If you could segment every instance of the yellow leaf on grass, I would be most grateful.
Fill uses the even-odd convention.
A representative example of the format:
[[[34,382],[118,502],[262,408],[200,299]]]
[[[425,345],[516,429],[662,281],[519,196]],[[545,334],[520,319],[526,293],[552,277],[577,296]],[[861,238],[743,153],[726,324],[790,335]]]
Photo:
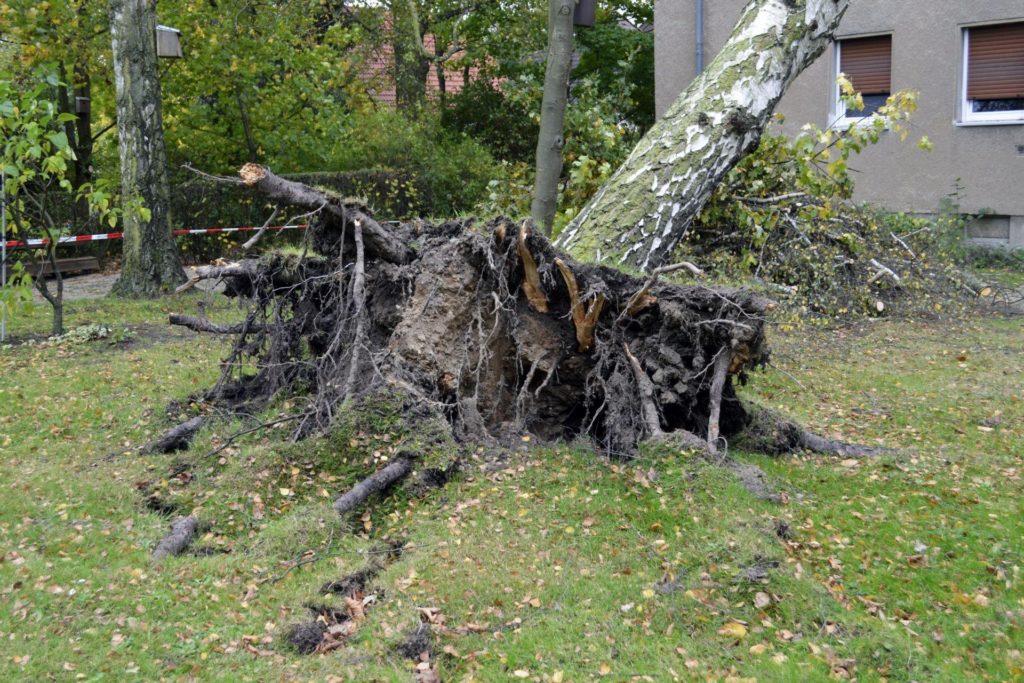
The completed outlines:
[[[721,628],[718,632],[718,634],[739,640],[746,636],[747,632],[747,629],[745,625],[736,621],[731,621]]]

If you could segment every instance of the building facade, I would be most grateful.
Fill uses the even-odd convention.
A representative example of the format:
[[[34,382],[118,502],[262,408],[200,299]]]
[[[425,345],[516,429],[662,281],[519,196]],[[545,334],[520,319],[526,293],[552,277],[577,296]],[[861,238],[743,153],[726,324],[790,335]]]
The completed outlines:
[[[924,152],[910,141],[901,143],[895,134],[851,161],[857,189],[855,198],[898,211],[932,215],[951,200],[965,213],[985,215],[970,227],[971,238],[994,245],[1024,248],[1024,0],[853,0],[831,47],[791,85],[777,110],[786,116],[783,132],[794,133],[807,121],[821,126],[850,125],[884,102],[889,93],[901,90],[919,90],[919,108],[910,122],[913,137],[928,136],[935,148]],[[747,2],[743,0],[655,0],[656,99],[659,116],[696,76],[699,62],[709,63],[725,43]],[[839,99],[836,79],[841,70],[865,97],[865,112],[845,112]]]

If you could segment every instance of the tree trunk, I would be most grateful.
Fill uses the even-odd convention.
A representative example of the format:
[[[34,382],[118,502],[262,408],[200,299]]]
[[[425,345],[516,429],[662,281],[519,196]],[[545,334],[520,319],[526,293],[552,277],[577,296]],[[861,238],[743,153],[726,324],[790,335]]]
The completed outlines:
[[[754,0],[748,4],[725,47],[638,144],[627,160],[560,236],[557,244],[582,260],[601,262],[632,270],[650,270],[667,261],[721,181],[739,160],[755,149],[778,101],[792,81],[825,50],[831,41],[850,0]]]
[[[171,231],[170,203],[155,44],[155,0],[110,0],[113,58],[115,77],[122,188],[122,200],[126,202],[123,223],[124,235],[122,273],[114,288],[115,294],[131,297],[151,297],[173,288],[186,279]],[[146,221],[134,202],[138,202],[151,214]]]
[[[426,98],[426,83],[432,61],[424,53],[418,23],[408,0],[398,0],[392,2],[393,32],[393,48],[395,67],[396,105],[402,110],[415,110]]]
[[[259,152],[258,145],[255,139],[250,117],[248,111],[240,85],[235,82],[234,87],[235,98],[238,108],[247,150],[248,152],[248,161],[255,164],[259,159]]]
[[[558,184],[562,170],[562,154],[564,146],[564,117],[567,104],[569,79],[573,49],[573,11],[574,3],[569,0],[549,0],[548,53],[543,96],[541,121],[536,153],[536,174],[531,213],[534,222],[550,237],[557,206]]]

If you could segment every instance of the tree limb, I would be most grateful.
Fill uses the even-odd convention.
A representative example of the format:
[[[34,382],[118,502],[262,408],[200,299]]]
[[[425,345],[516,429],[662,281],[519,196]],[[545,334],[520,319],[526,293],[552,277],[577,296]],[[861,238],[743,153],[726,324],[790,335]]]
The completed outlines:
[[[370,496],[383,491],[399,480],[408,475],[412,469],[412,457],[404,453],[399,455],[386,466],[355,485],[347,492],[335,500],[334,507],[338,514],[343,516],[361,506]]]
[[[413,253],[405,243],[390,233],[368,214],[359,208],[348,205],[319,191],[300,183],[282,178],[272,173],[269,168],[248,162],[240,169],[239,174],[243,184],[253,188],[278,202],[309,209],[323,208],[332,219],[340,222],[341,227],[358,220],[362,223],[366,249],[371,256],[393,263],[405,263],[412,259]]]
[[[191,544],[199,530],[199,521],[195,516],[177,517],[172,523],[170,533],[162,539],[151,555],[153,559],[158,560],[171,556],[178,556]]]

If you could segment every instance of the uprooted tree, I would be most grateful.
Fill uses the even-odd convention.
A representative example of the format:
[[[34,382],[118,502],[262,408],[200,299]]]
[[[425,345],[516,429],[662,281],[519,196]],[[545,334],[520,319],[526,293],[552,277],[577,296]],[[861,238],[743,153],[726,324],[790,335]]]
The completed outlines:
[[[412,424],[432,422],[463,443],[499,445],[529,433],[547,441],[587,437],[612,457],[630,458],[645,439],[667,439],[713,456],[743,475],[752,473],[728,458],[725,447],[744,440],[748,447],[776,454],[801,449],[856,455],[866,450],[825,439],[738,397],[737,384],[767,359],[764,323],[774,303],[745,290],[669,284],[661,281],[668,272],[697,269],[686,263],[652,269],[642,276],[579,261],[553,246],[527,222],[498,219],[483,226],[460,220],[437,225],[415,220],[392,229],[377,223],[365,206],[277,176],[265,167],[247,164],[235,180],[274,202],[314,212],[304,256],[272,254],[261,259],[199,268],[192,279],[225,279],[228,295],[246,296],[253,303],[242,323],[221,326],[201,317],[173,316],[171,321],[200,331],[237,335],[220,380],[202,397],[220,408],[249,416],[285,396],[304,408],[290,417],[296,439],[330,429],[337,414],[381,393],[402,402]],[[730,45],[749,40],[761,56],[746,61],[734,56],[712,66],[722,83],[715,87],[707,74],[673,109],[683,128],[672,145],[659,146],[658,157],[689,158],[691,171],[713,179],[676,189],[670,201],[688,202],[692,213],[708,197],[708,185],[755,144],[772,103],[828,39],[846,2],[757,0],[747,10]],[[407,449],[335,502],[342,515],[414,470],[418,452]],[[742,133],[691,134],[685,109],[743,122]],[[761,93],[722,109],[723,90]],[[649,245],[624,224],[623,238]],[[754,67],[766,70],[762,78],[734,70]],[[618,192],[615,180],[596,205]],[[652,135],[667,136],[666,123]]]

